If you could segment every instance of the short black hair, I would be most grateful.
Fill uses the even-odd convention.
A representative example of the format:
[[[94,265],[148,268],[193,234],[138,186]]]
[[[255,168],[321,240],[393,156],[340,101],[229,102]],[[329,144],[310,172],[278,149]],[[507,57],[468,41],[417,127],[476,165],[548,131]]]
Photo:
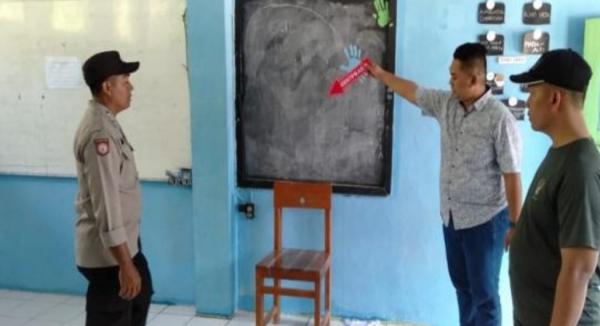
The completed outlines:
[[[480,64],[483,68],[485,74],[487,71],[487,63],[486,58],[487,50],[483,44],[477,43],[464,43],[456,48],[454,53],[453,58],[461,62],[465,67],[469,68],[473,68]]]

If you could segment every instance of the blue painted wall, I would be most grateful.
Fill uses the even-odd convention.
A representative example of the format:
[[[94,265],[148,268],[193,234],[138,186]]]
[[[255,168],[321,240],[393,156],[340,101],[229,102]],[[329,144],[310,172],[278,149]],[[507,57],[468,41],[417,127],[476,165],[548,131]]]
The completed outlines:
[[[188,54],[191,102],[193,180],[194,184],[193,199],[196,276],[196,306],[199,313],[214,315],[231,315],[235,310],[236,284],[235,234],[234,193],[234,177],[233,160],[234,156],[233,101],[233,55],[231,42],[233,33],[232,6],[228,1],[188,1],[187,20]]]
[[[229,315],[237,309],[254,310],[254,264],[272,247],[272,191],[235,188],[233,17],[233,0],[191,0],[187,12],[194,184],[193,191],[155,183],[143,183],[144,215],[142,229],[145,251],[150,261],[156,287],[155,300],[182,303],[195,303],[198,311],[205,314]],[[395,107],[392,194],[386,198],[335,195],[333,234],[333,313],[338,316],[376,318],[439,325],[455,325],[458,317],[453,290],[447,276],[438,201],[439,129],[433,120],[422,117],[417,109],[398,99]],[[75,180],[13,176],[0,176],[0,287],[69,293],[84,293],[86,284],[73,267],[73,201],[77,186]],[[427,86],[446,88],[451,54],[457,44],[473,40],[488,29],[476,23],[476,0],[399,0],[397,20],[397,73]],[[551,48],[570,46],[581,51],[584,18],[600,16],[600,2],[588,0],[554,0],[552,24],[540,28],[551,33]],[[317,247],[322,239],[319,222],[312,218],[290,218],[284,230],[287,245]],[[531,131],[527,121],[519,123],[525,140],[523,180],[525,189],[550,142],[544,137]],[[531,29],[520,22],[521,7],[526,1],[507,2],[507,23],[494,29],[506,35],[508,55],[518,55],[522,33]],[[233,210],[237,201],[256,202],[257,218],[248,221]],[[505,321],[509,325],[511,308],[505,263],[501,282]],[[531,57],[526,65],[500,67],[490,59],[490,70],[509,74],[526,69],[537,57]],[[309,312],[310,304],[300,300],[286,300],[283,307],[286,312]],[[507,93],[526,98],[514,86],[508,86]]]
[[[354,196],[336,196],[334,200],[333,253],[333,310],[335,315],[408,321],[436,325],[456,325],[458,320],[454,292],[447,274],[438,199],[438,180],[440,153],[439,128],[434,120],[422,117],[418,109],[397,98],[395,109],[392,194],[384,199]],[[398,1],[397,30],[397,73],[424,86],[448,89],[448,70],[455,47],[463,42],[474,41],[479,33],[487,33],[487,27],[476,22],[476,0],[408,0]],[[254,306],[254,276],[252,272],[254,264],[271,247],[271,192],[252,189],[247,196],[256,201],[258,216],[254,221],[239,219],[239,308],[252,310]],[[600,15],[600,2],[578,0],[574,1],[551,1],[553,8],[552,25],[539,27],[551,33],[551,48],[570,46],[581,52],[584,18]],[[493,27],[496,32],[504,34],[507,41],[505,55],[520,55],[522,33],[534,29],[521,23],[522,6],[527,1],[504,1],[507,8],[506,24]],[[523,182],[525,190],[549,145],[549,139],[530,130],[528,121],[519,122],[524,138]],[[318,232],[311,232],[313,226],[295,222],[283,232],[295,239],[304,234],[303,242],[292,239],[290,245],[301,243],[309,246],[319,242]],[[505,324],[510,324],[512,312],[505,257],[501,282]],[[525,65],[499,66],[493,58],[489,60],[490,70],[508,75],[528,69],[538,57],[533,55]],[[296,301],[287,301],[284,310],[298,312],[310,312],[310,305]],[[515,85],[508,85],[505,92],[526,100],[526,94],[520,93]]]
[[[74,241],[74,200],[77,189],[77,180],[70,178],[47,178],[12,176],[0,176],[0,288],[20,289],[64,293],[85,293],[86,283],[75,268],[73,245]],[[192,236],[191,191],[187,189],[173,188],[165,184],[149,183],[144,182],[142,186],[143,204],[143,215],[141,232],[144,251],[149,261],[154,280],[156,293],[154,300],[162,302],[194,303],[194,285]]]

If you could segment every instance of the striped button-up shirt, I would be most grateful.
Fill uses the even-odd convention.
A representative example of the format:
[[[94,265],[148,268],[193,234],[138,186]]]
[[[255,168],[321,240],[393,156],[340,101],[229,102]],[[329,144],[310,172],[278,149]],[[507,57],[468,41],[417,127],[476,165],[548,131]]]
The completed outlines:
[[[416,103],[421,108],[424,115],[434,117],[440,123],[442,152],[440,183],[441,215],[445,225],[448,226],[451,213],[454,229],[464,229],[484,224],[500,211],[507,206],[503,177],[504,173],[519,173],[522,153],[522,142],[515,118],[508,109],[498,100],[494,98],[489,90],[466,111],[452,92],[419,88],[416,94]]]

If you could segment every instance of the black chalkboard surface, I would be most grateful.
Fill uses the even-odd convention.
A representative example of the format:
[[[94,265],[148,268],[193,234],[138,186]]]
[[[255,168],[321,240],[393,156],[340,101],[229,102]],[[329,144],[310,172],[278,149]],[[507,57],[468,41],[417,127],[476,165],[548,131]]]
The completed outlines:
[[[367,76],[362,77],[340,96],[329,98],[328,93],[333,82],[344,75],[366,57],[392,71],[394,67],[395,34],[394,29],[395,3],[385,0],[239,0],[236,4],[236,68],[237,72],[236,123],[238,185],[244,187],[271,187],[275,179],[332,182],[335,192],[384,195],[390,193],[393,96],[377,81]]]

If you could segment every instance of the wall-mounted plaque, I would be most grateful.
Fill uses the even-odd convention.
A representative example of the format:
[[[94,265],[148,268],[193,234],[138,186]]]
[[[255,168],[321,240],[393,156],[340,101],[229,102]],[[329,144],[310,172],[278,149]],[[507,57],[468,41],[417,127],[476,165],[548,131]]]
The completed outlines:
[[[502,55],[504,52],[504,36],[491,31],[486,34],[479,35],[479,42],[486,47],[488,55]]]
[[[490,1],[480,3],[478,7],[478,22],[481,24],[503,24],[505,21],[505,3],[498,3],[492,0],[488,0]]]
[[[534,31],[525,33],[523,39],[523,53],[528,54],[540,54],[545,52],[549,50],[550,37],[549,33],[543,32],[540,30],[536,30]]]
[[[503,94],[504,92],[504,88],[505,82],[504,75],[502,74],[492,72],[488,72],[486,77],[487,81],[487,85],[491,88],[492,92],[492,94],[497,95]]]
[[[542,3],[544,2],[540,0],[536,0],[530,3],[526,3],[523,8],[523,23],[526,24],[536,25],[545,24],[550,24],[551,18],[551,4],[547,3]]]
[[[524,100],[520,100],[513,96],[512,97],[505,99],[500,100],[506,105],[517,120],[522,121],[524,120],[525,112],[527,105],[525,101]]]

